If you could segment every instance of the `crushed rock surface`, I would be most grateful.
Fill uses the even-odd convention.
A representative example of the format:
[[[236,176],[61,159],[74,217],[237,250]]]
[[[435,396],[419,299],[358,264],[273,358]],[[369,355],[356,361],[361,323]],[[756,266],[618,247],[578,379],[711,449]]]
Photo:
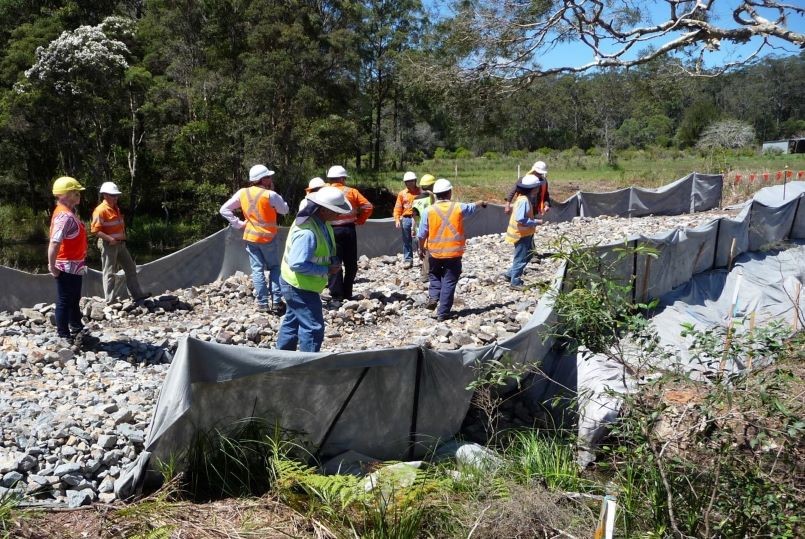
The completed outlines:
[[[114,502],[113,482],[143,449],[147,429],[171,357],[180,339],[187,336],[226,344],[271,348],[274,344],[281,319],[273,314],[255,312],[250,276],[239,273],[225,280],[166,293],[136,304],[126,299],[107,307],[100,298],[82,298],[82,308],[90,332],[101,342],[79,348],[57,337],[53,323],[54,304],[40,304],[12,313],[0,312],[0,473],[0,496],[14,489],[31,502],[65,504],[75,507],[97,501]],[[547,255],[560,236],[589,245],[615,242],[636,234],[648,236],[679,227],[693,227],[728,213],[706,212],[691,215],[626,219],[614,218],[577,218],[570,222],[539,226],[536,238],[537,255],[524,273],[526,291],[512,290],[500,275],[511,265],[512,247],[498,234],[469,239],[453,309],[458,318],[438,323],[424,306],[427,301],[427,284],[421,281],[419,265],[404,270],[401,255],[361,259],[352,301],[325,301],[325,338],[322,350],[328,352],[419,345],[441,350],[474,347],[512,336],[528,321],[539,299],[541,286],[552,282],[560,262]]]

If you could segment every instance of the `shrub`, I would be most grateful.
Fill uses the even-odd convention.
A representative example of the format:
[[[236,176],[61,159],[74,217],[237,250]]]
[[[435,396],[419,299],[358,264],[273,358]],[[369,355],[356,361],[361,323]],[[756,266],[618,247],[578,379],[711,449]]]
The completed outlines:
[[[445,148],[441,147],[437,147],[434,153],[434,159],[452,159],[454,156],[453,152],[450,151]]]
[[[464,147],[458,147],[454,153],[454,157],[460,159],[468,159],[473,157],[472,151]]]

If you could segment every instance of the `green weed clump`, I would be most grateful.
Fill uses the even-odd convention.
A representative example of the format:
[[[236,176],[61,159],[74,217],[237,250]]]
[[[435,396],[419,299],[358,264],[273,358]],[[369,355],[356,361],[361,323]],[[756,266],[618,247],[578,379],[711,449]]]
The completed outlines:
[[[802,356],[802,336],[785,345],[781,336],[787,330],[775,324],[768,327],[733,335],[728,346],[725,330],[685,328],[685,333],[691,340],[691,354],[704,364],[717,365],[725,354],[728,363],[754,361],[762,367],[731,374],[714,369],[701,378],[682,372],[654,372],[654,377],[634,394],[625,396],[622,417],[612,428],[610,441],[604,445],[598,468],[619,484],[620,525],[627,534],[646,532],[695,537],[801,537],[802,527],[800,509],[805,503],[802,478],[802,464],[805,451],[805,409],[800,397],[803,391],[801,364],[794,364],[790,358]]]
[[[10,537],[13,529],[15,511],[19,503],[19,496],[15,493],[10,491],[0,495],[0,537]]]
[[[248,418],[239,421],[225,428],[215,428],[198,434],[186,454],[187,469],[186,476],[186,487],[194,500],[210,500],[229,497],[260,496],[269,490],[271,485],[272,471],[271,465],[275,449],[281,438],[281,432],[277,428],[258,418]],[[172,471],[176,466],[169,466]]]

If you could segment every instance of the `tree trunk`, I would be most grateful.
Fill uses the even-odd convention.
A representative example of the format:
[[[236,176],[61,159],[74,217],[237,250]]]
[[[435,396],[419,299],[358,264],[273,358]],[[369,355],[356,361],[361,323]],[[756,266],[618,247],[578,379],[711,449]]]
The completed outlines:
[[[130,176],[129,193],[130,200],[129,209],[127,213],[127,226],[133,226],[135,218],[137,207],[138,186],[136,181],[137,177],[137,169],[139,153],[138,148],[142,141],[144,134],[140,118],[138,117],[133,94],[130,91],[129,98],[131,120],[130,147],[127,156],[128,167]]]
[[[383,92],[382,88],[383,82],[382,73],[379,71],[377,82],[377,96],[375,110],[375,119],[373,149],[373,162],[372,167],[376,172],[380,167],[380,153],[381,143],[380,139],[381,135],[381,123],[383,99]]]

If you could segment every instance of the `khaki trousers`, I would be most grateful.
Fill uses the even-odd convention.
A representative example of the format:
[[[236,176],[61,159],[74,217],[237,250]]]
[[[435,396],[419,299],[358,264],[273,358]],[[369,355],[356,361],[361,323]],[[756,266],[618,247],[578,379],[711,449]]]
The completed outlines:
[[[143,295],[137,278],[136,269],[136,265],[126,247],[124,242],[112,245],[99,238],[97,243],[101,254],[102,266],[102,274],[105,303],[111,303],[115,297],[115,292],[117,285],[116,276],[119,266],[123,269],[125,276],[127,289],[132,298],[137,298]]]

